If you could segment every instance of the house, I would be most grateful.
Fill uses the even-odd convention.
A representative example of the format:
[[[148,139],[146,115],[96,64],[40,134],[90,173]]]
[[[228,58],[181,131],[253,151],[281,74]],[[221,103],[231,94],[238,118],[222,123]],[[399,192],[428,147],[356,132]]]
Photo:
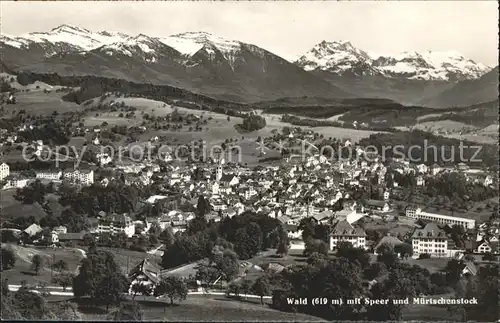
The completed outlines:
[[[54,244],[59,242],[59,234],[55,231],[51,231],[47,237],[47,243],[50,244]]]
[[[429,170],[432,176],[433,174],[433,176],[439,173],[442,169],[438,164],[434,164],[430,166]]]
[[[394,249],[395,246],[400,245],[403,243],[401,240],[396,237],[389,235],[385,235],[387,236],[382,237],[374,247],[373,249],[375,254],[377,254],[377,249],[378,251],[381,246],[385,245],[393,249]]]
[[[489,242],[485,239],[484,239],[478,243],[474,251],[477,253],[483,254],[487,253],[491,253],[493,250]]]
[[[374,200],[370,199],[365,201],[365,208],[369,210],[376,211],[388,212],[390,208],[389,209],[389,205],[386,201]]]
[[[463,262],[459,265],[462,267],[461,272],[461,276],[476,276],[478,272],[478,270],[474,263],[469,261],[470,262]]]
[[[450,225],[450,226],[457,225],[461,226],[467,229],[471,229],[475,228],[475,220],[465,218],[443,215],[425,212],[422,211],[420,207],[408,206],[405,210],[405,216],[416,219],[421,219],[433,221],[438,223]]]
[[[37,171],[36,174],[36,178],[39,179],[56,180],[60,180],[62,176],[62,171],[58,170],[53,170],[55,171]]]
[[[150,285],[153,290],[159,283],[160,281],[161,270],[155,265],[149,261],[150,260],[146,258],[135,266],[128,274],[128,278],[131,283],[129,289],[129,294],[134,294],[133,289],[133,285],[137,284]]]
[[[318,223],[325,223],[333,216],[333,212],[329,211],[330,210],[325,210],[325,211],[315,214],[311,217]]]
[[[104,233],[117,234],[122,232],[126,234],[128,237],[132,237],[135,233],[135,226],[131,218],[126,214],[112,214],[99,219],[97,232],[100,234]]]
[[[354,248],[359,248],[366,249],[366,235],[365,231],[361,228],[353,226],[346,221],[337,221],[334,225],[330,232],[330,238],[329,236],[330,244],[330,250],[334,250],[340,242],[350,242]]]
[[[413,250],[413,257],[417,259],[420,254],[429,254],[434,257],[447,257],[448,253],[447,252],[448,248],[447,243],[448,240],[445,231],[438,227],[436,223],[431,222],[426,225],[423,229],[416,229],[411,237]]]
[[[80,233],[62,233],[58,234],[58,239],[60,243],[69,242],[79,242],[83,241],[84,235],[87,233],[83,232],[78,232]]]
[[[286,232],[287,232],[287,236],[291,239],[293,239],[297,240],[302,238],[302,234],[303,230],[299,230],[299,226],[295,224],[289,224],[287,223],[283,225]]]
[[[68,180],[73,183],[78,183],[84,185],[90,185],[94,183],[94,171],[89,169],[82,170],[76,169],[68,169],[64,171],[64,179]]]
[[[38,224],[34,223],[24,230],[23,232],[29,236],[32,237],[43,231],[43,230]]]
[[[6,182],[5,186],[4,187],[5,189],[14,188],[23,188],[27,186],[28,180],[28,179],[22,176],[15,174],[17,175],[11,175],[13,174],[9,175],[5,178]]]
[[[4,163],[3,162],[0,166],[0,181],[4,179],[9,176],[10,172],[10,168],[8,164]]]
[[[63,234],[67,233],[67,228],[64,226],[57,226],[53,228],[53,231],[59,234],[63,233]]]

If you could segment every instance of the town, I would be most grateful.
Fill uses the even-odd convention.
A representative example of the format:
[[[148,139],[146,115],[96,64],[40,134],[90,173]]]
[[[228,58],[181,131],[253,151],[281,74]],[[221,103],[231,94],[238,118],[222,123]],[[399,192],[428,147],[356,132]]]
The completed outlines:
[[[15,250],[40,250],[40,255],[59,254],[79,249],[84,256],[95,245],[117,253],[134,251],[133,259],[127,256],[125,269],[131,295],[149,295],[166,284],[161,280],[172,278],[184,280],[192,292],[221,291],[239,295],[242,283],[262,297],[272,295],[266,275],[281,272],[294,265],[296,257],[327,257],[343,248],[361,249],[372,258],[383,262],[388,253],[394,253],[397,258],[414,265],[439,264],[445,269],[451,263],[456,264],[457,275],[478,275],[480,263],[498,262],[500,219],[498,215],[497,176],[493,170],[472,168],[463,163],[452,166],[411,162],[404,158],[386,160],[353,146],[350,140],[335,140],[339,156],[350,150],[350,158],[332,159],[318,153],[318,141],[324,140],[320,134],[297,127],[284,129],[256,142],[256,151],[279,144],[287,152],[297,148],[297,142],[307,141],[316,142],[315,150],[308,150],[305,156],[290,156],[252,167],[230,161],[236,145],[227,145],[226,150],[204,161],[178,160],[168,153],[159,154],[155,159],[144,160],[103,157],[98,128],[83,129],[94,161],[57,169],[54,160],[44,162],[45,168],[13,171],[6,162],[0,165],[3,195],[41,210],[42,217],[18,215],[2,223],[2,256],[13,242]],[[209,245],[220,246],[222,255],[233,258],[235,269],[229,274],[221,270],[207,273],[207,267],[217,266],[203,260],[212,254],[183,248],[205,248],[204,242],[188,240],[211,228],[218,228],[220,236]],[[56,282],[66,289],[77,272],[68,274],[68,264],[54,256],[43,260],[34,267],[38,272],[49,266],[52,277],[48,284]],[[9,141],[9,138],[23,138],[24,124],[14,132],[4,131],[4,144],[13,147],[32,147],[30,157],[43,159],[44,153],[51,147],[40,140],[29,142]],[[369,288],[388,275],[377,267],[366,282]],[[28,277],[8,274],[9,283],[15,286],[25,284]],[[248,227],[223,232],[225,228],[237,228],[245,223],[256,225],[254,233]],[[150,138],[148,145],[162,145],[158,138]],[[460,196],[460,187],[470,194],[465,199]],[[227,248],[228,242],[233,245],[232,257]],[[53,268],[63,262],[65,270]],[[253,234],[261,235],[255,241]]]

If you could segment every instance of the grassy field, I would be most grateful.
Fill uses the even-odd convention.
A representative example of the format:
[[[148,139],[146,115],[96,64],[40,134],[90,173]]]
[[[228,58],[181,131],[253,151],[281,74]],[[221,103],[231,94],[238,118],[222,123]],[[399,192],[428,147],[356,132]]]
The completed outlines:
[[[51,264],[60,260],[64,260],[68,265],[70,271],[75,272],[83,256],[81,252],[75,249],[69,248],[49,248],[27,247],[9,244],[8,247],[12,248],[16,256],[16,262],[14,268],[2,272],[2,278],[7,278],[10,284],[20,284],[23,280],[30,284],[36,285],[41,282],[48,284],[51,284],[52,275],[58,273],[55,271],[51,271]],[[37,276],[33,271],[31,267],[31,261],[34,255],[41,255],[45,261],[43,270]],[[2,243],[2,248],[5,246]]]
[[[3,221],[12,219],[21,215],[24,217],[28,217],[33,216],[37,219],[40,219],[46,215],[46,214],[41,205],[37,203],[29,204],[25,204],[20,201],[15,200],[14,196],[16,192],[16,189],[9,189],[7,190],[2,190],[0,194],[0,219]]]
[[[259,304],[257,300],[247,301],[239,301],[221,296],[199,295],[191,295],[179,304],[170,305],[167,300],[157,301],[149,301],[137,300],[144,312],[145,320],[164,321],[185,321],[189,322],[206,321],[282,321],[286,322],[297,321],[324,321],[311,315],[281,312],[273,309],[266,305]],[[94,308],[80,309],[83,315],[83,319],[95,321],[106,319],[106,314],[104,308]]]
[[[432,273],[434,272],[438,272],[445,268],[450,258],[438,258],[420,259],[416,259],[408,258],[410,259],[402,260],[402,261],[407,263],[411,265],[417,265],[427,269],[428,270]]]
[[[128,275],[128,273],[133,267],[146,258],[149,258],[151,262],[162,262],[160,257],[148,254],[145,252],[133,251],[125,249],[110,248],[100,247],[99,250],[105,250],[111,252],[114,256],[116,262],[122,269],[122,271]]]
[[[4,109],[5,109],[4,117],[9,117],[21,110],[25,110],[26,114],[33,115],[46,116],[51,115],[55,110],[60,114],[67,112],[83,111],[83,107],[74,103],[64,101],[60,98],[66,93],[62,92],[56,93],[55,91],[48,93],[44,93],[42,89],[34,90],[27,92],[21,92],[16,94],[16,99],[17,101],[15,105],[5,105]]]

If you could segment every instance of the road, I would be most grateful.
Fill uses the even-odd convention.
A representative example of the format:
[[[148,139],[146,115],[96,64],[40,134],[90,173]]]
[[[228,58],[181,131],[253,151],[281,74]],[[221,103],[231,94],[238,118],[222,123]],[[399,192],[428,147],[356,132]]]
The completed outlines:
[[[74,297],[71,286],[66,289],[68,291],[63,291],[62,292],[63,288],[58,286],[46,286],[45,291],[51,295],[60,296]],[[192,291],[187,293],[190,295],[209,295],[220,296],[224,296],[227,294],[224,292],[220,292],[208,291],[206,292]],[[9,285],[9,291],[17,291],[22,285]],[[261,296],[248,294],[249,295],[239,295],[247,298],[256,298],[260,299]],[[36,293],[40,293],[40,291],[36,289],[31,289],[32,292]],[[271,296],[264,296],[263,299],[271,299]]]

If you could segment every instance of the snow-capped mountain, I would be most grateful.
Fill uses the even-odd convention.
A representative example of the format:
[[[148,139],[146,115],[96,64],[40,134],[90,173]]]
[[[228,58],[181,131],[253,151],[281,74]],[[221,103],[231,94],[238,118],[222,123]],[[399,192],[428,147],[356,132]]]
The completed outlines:
[[[454,51],[446,52],[438,52],[428,51],[423,53],[407,52],[397,55],[378,55],[361,50],[353,46],[350,42],[342,41],[327,42],[322,41],[298,59],[295,63],[308,71],[324,71],[339,75],[352,75],[357,76],[376,75],[393,78],[403,78],[415,80],[424,80],[457,81],[468,79],[476,79],[488,72],[491,68],[483,64],[475,62]]]
[[[136,36],[104,31],[94,32],[84,28],[63,25],[46,32],[35,32],[20,37],[3,35],[0,42],[3,55],[2,60],[5,65],[14,70],[25,70],[42,73],[53,72],[63,75],[93,75],[118,78],[136,82],[171,85],[228,100],[245,101],[266,100],[288,96],[292,97],[303,96],[350,97],[348,93],[319,77],[305,71],[299,67],[272,53],[254,45],[222,38],[206,32],[190,32],[164,37],[154,37],[140,34]]]

